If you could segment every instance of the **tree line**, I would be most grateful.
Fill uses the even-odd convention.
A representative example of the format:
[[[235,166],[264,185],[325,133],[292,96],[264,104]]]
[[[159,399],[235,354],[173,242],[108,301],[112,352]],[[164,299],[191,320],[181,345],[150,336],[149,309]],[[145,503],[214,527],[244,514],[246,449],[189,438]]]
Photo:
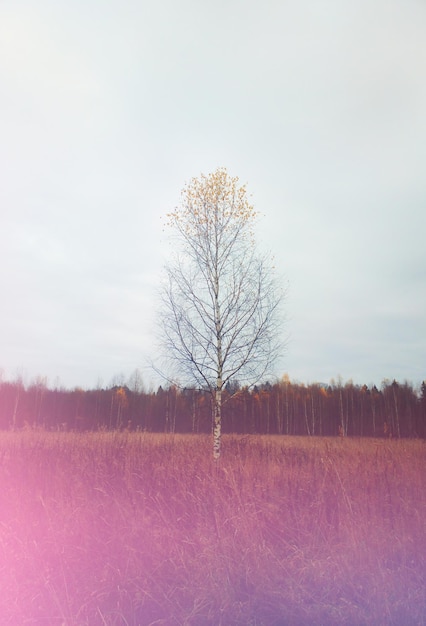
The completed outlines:
[[[391,437],[396,438],[415,437],[426,438],[426,381],[416,390],[410,383],[385,380],[380,387],[332,381],[328,384],[304,384],[292,381],[286,376],[274,383],[267,382],[250,388],[237,384],[227,385],[223,392],[223,433],[323,436]],[[44,428],[50,430],[73,430],[82,431],[102,429],[181,433],[212,433],[212,398],[208,390],[191,388],[180,389],[173,385],[161,386],[156,390],[146,391],[141,384],[125,384],[88,390],[79,389],[49,388],[44,380],[40,379],[26,386],[22,381],[0,381],[0,429]]]

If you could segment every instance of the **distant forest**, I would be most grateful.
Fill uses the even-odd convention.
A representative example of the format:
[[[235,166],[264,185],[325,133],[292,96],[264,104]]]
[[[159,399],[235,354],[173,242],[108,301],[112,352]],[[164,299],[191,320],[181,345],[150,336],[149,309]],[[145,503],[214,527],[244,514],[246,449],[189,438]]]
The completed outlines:
[[[339,436],[411,438],[415,437],[426,438],[426,381],[417,391],[408,383],[401,384],[395,381],[383,381],[380,388],[333,381],[328,385],[295,383],[284,377],[278,382],[261,384],[252,389],[227,386],[223,411],[223,432],[245,434],[275,434],[317,436]],[[210,395],[206,391],[190,388],[181,390],[174,386],[160,387],[155,391],[145,391],[139,377],[134,375],[131,383],[90,390],[49,388],[42,378],[26,386],[20,381],[0,383],[0,429],[42,428],[49,430],[64,430],[83,431],[100,429],[182,433],[210,433],[212,426]]]

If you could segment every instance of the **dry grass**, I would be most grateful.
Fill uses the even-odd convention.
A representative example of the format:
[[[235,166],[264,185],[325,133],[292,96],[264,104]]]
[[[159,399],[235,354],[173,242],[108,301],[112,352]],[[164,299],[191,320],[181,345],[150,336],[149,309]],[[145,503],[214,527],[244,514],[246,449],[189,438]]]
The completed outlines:
[[[0,433],[0,624],[20,625],[33,624],[74,626],[163,625],[197,626],[338,624],[415,625],[426,624],[425,443],[421,441],[389,441],[225,436],[223,458],[219,465],[212,462],[210,437],[114,433],[50,433],[36,432]]]

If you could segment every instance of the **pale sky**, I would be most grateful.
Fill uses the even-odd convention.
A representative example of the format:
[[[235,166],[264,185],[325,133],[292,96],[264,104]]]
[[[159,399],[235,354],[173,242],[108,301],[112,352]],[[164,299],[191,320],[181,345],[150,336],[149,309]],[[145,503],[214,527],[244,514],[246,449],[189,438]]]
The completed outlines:
[[[287,350],[275,373],[303,382],[329,382],[331,378],[378,384],[385,378],[419,384],[426,376],[426,5],[425,0],[158,0],[131,2],[127,0],[0,0],[0,368],[7,379],[47,377],[49,385],[95,387],[140,370],[147,385],[158,382],[147,365],[155,356],[156,290],[168,252],[160,218],[178,204],[181,189],[190,178],[223,166],[247,184],[256,209],[263,215],[257,230],[258,244],[274,253],[278,270],[288,288],[286,307]]]

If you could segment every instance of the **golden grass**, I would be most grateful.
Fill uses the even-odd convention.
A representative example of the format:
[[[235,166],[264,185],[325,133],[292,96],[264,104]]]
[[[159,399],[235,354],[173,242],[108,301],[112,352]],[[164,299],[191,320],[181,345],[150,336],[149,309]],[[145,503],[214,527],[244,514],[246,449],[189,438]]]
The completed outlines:
[[[373,624],[418,625],[426,623],[426,533],[426,465],[425,442],[247,436],[224,436],[224,456],[218,465],[211,460],[211,437],[133,433],[54,433],[30,431],[0,434],[0,624],[91,625],[236,625]]]

